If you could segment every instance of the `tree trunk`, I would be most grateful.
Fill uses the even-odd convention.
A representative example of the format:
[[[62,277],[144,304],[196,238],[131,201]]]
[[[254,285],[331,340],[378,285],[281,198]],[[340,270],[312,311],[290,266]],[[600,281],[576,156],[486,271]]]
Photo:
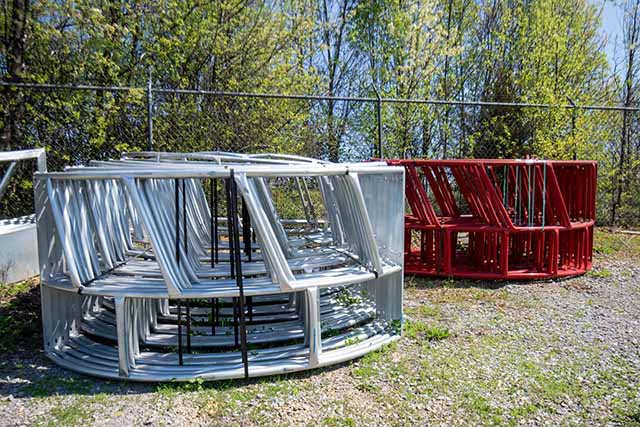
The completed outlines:
[[[5,79],[11,82],[20,82],[24,75],[26,66],[24,56],[26,44],[27,18],[29,11],[29,0],[14,0],[11,15],[11,19],[9,25],[9,34],[6,60],[8,73]],[[4,122],[4,126],[0,132],[0,146],[2,150],[10,150],[19,145],[18,125],[22,120],[24,116],[23,96],[20,92],[4,86],[3,93],[3,100],[5,107],[3,124]]]

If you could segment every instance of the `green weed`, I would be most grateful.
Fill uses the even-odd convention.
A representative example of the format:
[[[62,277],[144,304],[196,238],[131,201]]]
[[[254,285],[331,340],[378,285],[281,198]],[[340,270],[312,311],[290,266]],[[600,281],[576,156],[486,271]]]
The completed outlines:
[[[406,337],[413,339],[425,338],[429,340],[441,340],[450,336],[449,330],[435,325],[428,325],[422,321],[408,320],[405,324],[404,332]]]
[[[330,427],[353,427],[357,424],[354,419],[350,417],[340,418],[342,417],[328,417],[323,420],[323,425]]]
[[[592,270],[588,272],[587,271],[587,276],[595,278],[608,278],[612,276],[612,272],[606,268],[602,268],[597,270]]]

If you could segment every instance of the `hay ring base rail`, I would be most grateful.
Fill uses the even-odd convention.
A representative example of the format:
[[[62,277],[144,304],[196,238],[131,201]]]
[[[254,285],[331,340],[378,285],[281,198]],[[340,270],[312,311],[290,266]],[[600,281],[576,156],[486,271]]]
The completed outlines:
[[[279,374],[325,366],[357,358],[399,338],[402,324],[404,169],[382,164],[332,164],[297,157],[206,152],[198,153],[139,153],[85,167],[68,168],[65,172],[36,174],[35,188],[41,280],[44,343],[46,354],[56,363],[71,370],[104,378],[140,381],[184,381],[196,378],[215,380]],[[299,218],[290,218],[291,200]],[[382,193],[392,195],[381,203],[377,195]]]
[[[405,217],[405,273],[425,276],[488,280],[502,279],[521,280],[567,277],[582,274],[592,268],[593,229],[595,218],[597,163],[592,161],[493,160],[389,160],[387,164],[405,167],[406,176],[406,199],[409,209]]]

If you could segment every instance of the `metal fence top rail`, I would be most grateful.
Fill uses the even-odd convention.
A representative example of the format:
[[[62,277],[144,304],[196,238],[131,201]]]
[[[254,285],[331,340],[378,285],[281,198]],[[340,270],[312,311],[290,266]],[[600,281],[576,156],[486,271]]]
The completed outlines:
[[[631,107],[619,105],[581,104],[570,103],[564,104],[513,102],[503,102],[472,100],[403,98],[371,97],[343,96],[309,95],[303,94],[285,94],[204,90],[196,89],[156,88],[151,86],[145,87],[123,86],[105,86],[74,84],[52,84],[0,81],[0,87],[9,87],[48,90],[56,89],[75,90],[85,90],[115,92],[138,91],[159,94],[183,94],[222,97],[277,99],[317,101],[334,101],[368,103],[405,104],[444,105],[480,107],[501,107],[547,109],[590,110],[640,112],[640,107]]]

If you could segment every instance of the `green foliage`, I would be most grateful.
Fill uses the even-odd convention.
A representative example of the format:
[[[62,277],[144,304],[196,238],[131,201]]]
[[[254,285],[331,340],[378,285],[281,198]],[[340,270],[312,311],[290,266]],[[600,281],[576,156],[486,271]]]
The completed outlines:
[[[211,91],[318,93],[339,96],[457,99],[559,105],[616,103],[622,82],[612,77],[603,48],[598,5],[586,0],[419,0],[274,2],[241,0],[212,2],[168,0],[117,3],[67,0],[52,2],[32,2],[24,28],[9,18],[21,2],[8,2],[1,24],[0,79],[47,83],[111,85],[145,88],[150,77],[154,87]],[[640,222],[640,161],[634,144],[621,151],[620,136],[624,118],[619,113],[551,108],[470,107],[414,104],[383,104],[381,111],[385,156],[438,156],[584,158],[600,160],[600,193],[598,204],[600,218],[631,224]],[[372,156],[377,135],[375,103],[256,98],[154,92],[152,96],[153,148],[160,151],[230,150],[244,152],[279,152],[345,160],[363,160]],[[0,141],[8,147],[47,146],[50,168],[119,156],[119,152],[149,149],[147,117],[148,101],[146,90],[51,90],[4,88],[0,91]],[[0,209],[12,215],[33,210],[24,183],[30,180],[32,168],[23,170]]]

